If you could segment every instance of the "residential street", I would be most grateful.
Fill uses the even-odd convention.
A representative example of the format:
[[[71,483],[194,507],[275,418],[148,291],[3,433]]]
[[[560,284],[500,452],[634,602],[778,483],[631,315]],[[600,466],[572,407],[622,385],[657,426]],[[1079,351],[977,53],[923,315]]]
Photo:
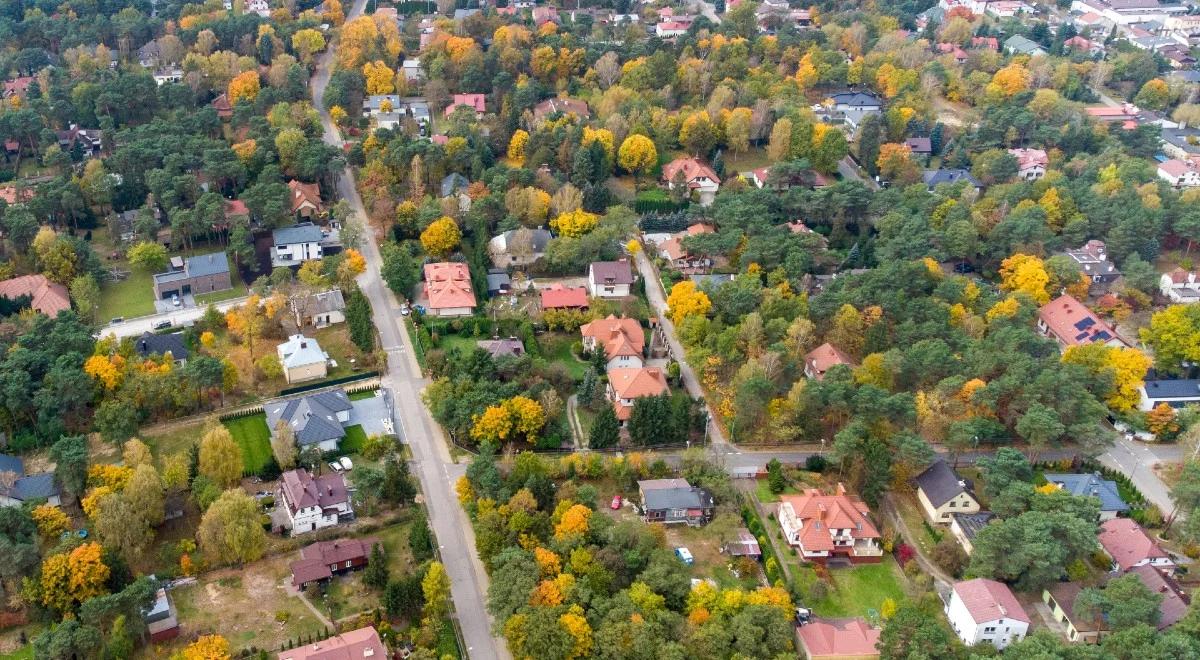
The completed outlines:
[[[1138,442],[1121,437],[1107,452],[1099,457],[1100,462],[1105,466],[1115,469],[1128,476],[1147,499],[1158,507],[1165,517],[1169,516],[1173,509],[1168,487],[1151,468],[1154,463],[1179,461],[1181,457],[1181,448],[1177,445],[1157,445]]]
[[[119,338],[139,336],[148,331],[154,331],[154,325],[161,321],[170,320],[173,327],[181,327],[192,321],[201,318],[208,306],[198,306],[162,314],[155,314],[129,319],[117,324],[110,324],[100,329],[96,336],[103,337],[113,334]],[[239,297],[214,304],[218,311],[224,312],[243,303],[247,297]]]
[[[453,463],[441,432],[419,397],[426,383],[415,360],[408,336],[400,326],[399,304],[380,278],[381,257],[373,231],[367,231],[362,251],[369,267],[357,280],[371,304],[375,323],[388,358],[387,370],[382,379],[383,385],[395,393],[397,422],[412,451],[412,468],[420,482],[432,528],[436,535],[442,561],[451,580],[453,602],[466,646],[465,653],[473,659],[486,660],[511,658],[503,640],[492,636],[491,621],[486,610],[487,574],[477,556],[470,521],[458,503],[454,483],[465,467]],[[313,103],[320,111],[325,130],[325,142],[340,148],[343,143],[324,106],[323,95],[330,76],[335,43],[320,59],[318,71],[312,80]],[[367,216],[355,186],[353,172],[348,166],[338,180],[338,195],[348,202],[365,224]],[[367,0],[357,0],[347,13],[347,20],[362,14]]]

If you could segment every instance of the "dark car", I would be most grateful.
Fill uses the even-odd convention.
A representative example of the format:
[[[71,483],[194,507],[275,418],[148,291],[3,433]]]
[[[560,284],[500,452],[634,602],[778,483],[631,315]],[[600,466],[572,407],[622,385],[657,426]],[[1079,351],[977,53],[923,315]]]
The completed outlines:
[[[960,262],[954,266],[954,273],[964,274],[971,273],[975,271],[974,267],[968,262]]]
[[[172,320],[163,320],[153,324],[153,329],[156,330],[164,329],[172,327]]]

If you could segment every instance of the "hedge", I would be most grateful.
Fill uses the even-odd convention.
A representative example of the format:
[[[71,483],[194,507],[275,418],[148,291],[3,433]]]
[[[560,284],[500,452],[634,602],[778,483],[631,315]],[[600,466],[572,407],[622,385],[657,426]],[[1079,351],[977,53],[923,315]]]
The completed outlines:
[[[280,390],[279,395],[285,396],[309,391],[363,380],[380,376],[379,371],[370,371],[334,379],[327,380],[300,386]]]

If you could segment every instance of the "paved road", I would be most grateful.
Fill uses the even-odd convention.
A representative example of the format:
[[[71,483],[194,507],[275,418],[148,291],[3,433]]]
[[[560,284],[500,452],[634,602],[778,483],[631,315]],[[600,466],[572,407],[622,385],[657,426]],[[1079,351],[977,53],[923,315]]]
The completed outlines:
[[[1178,462],[1182,456],[1182,449],[1177,445],[1160,445],[1143,443],[1121,437],[1107,452],[1099,457],[1100,462],[1107,467],[1113,468],[1130,477],[1140,492],[1152,503],[1158,506],[1164,516],[1169,516],[1174,508],[1170,498],[1169,489],[1153,470],[1153,465],[1159,463]]]
[[[861,175],[857,166],[848,155],[841,160],[837,164],[839,174],[845,179],[850,180],[856,180],[861,182],[872,190],[879,190],[879,185],[872,179]]]
[[[97,337],[103,337],[113,334],[119,338],[134,336],[139,336],[148,331],[153,331],[154,325],[163,320],[170,320],[175,327],[183,326],[188,322],[198,320],[207,309],[207,305],[159,314],[155,314],[126,320],[120,323],[107,325],[97,332]],[[240,297],[215,304],[218,311],[224,312],[244,302],[247,297]]]
[[[369,267],[357,280],[372,307],[374,321],[388,357],[387,372],[382,378],[383,385],[395,393],[395,410],[400,428],[412,451],[414,472],[421,484],[431,525],[439,545],[441,557],[451,581],[452,596],[469,657],[480,660],[504,660],[511,658],[502,639],[492,637],[492,622],[485,608],[488,577],[475,552],[474,536],[467,516],[458,504],[453,484],[465,469],[452,461],[440,430],[420,399],[420,392],[427,383],[416,364],[407,333],[400,327],[399,303],[382,281],[380,275],[381,258],[374,233],[368,230],[362,251]],[[311,86],[315,105],[321,111],[325,142],[340,148],[343,140],[324,109],[323,95],[330,76],[334,44],[321,58]],[[365,222],[367,217],[350,168],[346,168],[337,181],[338,193]],[[361,15],[368,0],[356,0],[347,14],[347,19]]]

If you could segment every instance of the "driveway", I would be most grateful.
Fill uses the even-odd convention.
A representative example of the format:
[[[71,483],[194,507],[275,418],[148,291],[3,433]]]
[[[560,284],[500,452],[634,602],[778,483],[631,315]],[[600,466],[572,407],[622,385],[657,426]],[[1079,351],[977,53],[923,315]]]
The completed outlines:
[[[377,391],[377,396],[353,401],[349,420],[346,426],[361,425],[365,433],[368,437],[376,435],[398,435],[393,419],[392,411],[391,394],[386,388],[382,388]]]

